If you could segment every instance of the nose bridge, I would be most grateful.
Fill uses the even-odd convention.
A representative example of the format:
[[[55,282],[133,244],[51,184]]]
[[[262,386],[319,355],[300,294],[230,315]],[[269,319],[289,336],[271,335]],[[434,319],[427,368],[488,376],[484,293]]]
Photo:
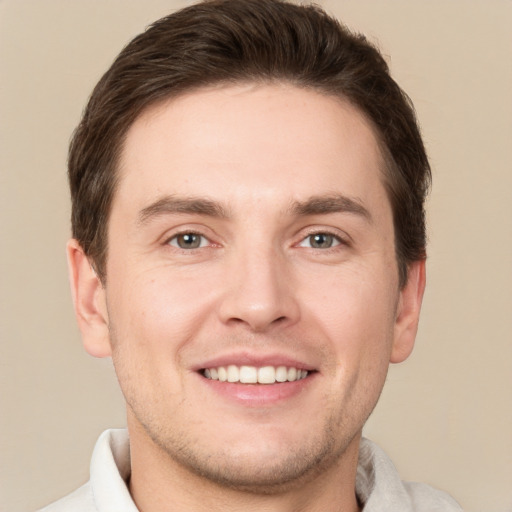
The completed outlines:
[[[293,286],[286,256],[268,239],[257,242],[245,240],[234,250],[226,269],[226,291],[221,309],[222,321],[243,323],[255,331],[263,331],[278,323],[293,323],[297,320],[299,312],[298,306],[293,293]]]

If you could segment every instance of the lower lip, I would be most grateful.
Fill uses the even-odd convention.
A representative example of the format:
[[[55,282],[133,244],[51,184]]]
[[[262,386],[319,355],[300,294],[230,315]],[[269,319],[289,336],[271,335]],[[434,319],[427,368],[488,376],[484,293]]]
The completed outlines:
[[[200,376],[203,382],[214,392],[229,400],[235,401],[247,406],[258,407],[281,403],[282,401],[290,399],[303,393],[307,387],[311,384],[314,379],[315,374],[311,374],[307,377],[298,381],[270,384],[249,384],[222,382],[217,380],[209,379]]]

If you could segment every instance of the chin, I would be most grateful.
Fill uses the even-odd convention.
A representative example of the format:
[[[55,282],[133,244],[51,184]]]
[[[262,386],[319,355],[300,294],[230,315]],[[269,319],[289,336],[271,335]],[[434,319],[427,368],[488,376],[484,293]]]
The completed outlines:
[[[275,454],[270,458],[260,457],[256,460],[233,454],[221,453],[204,457],[199,457],[195,454],[186,454],[181,463],[194,473],[220,486],[246,492],[261,494],[279,494],[300,486],[313,479],[319,473],[325,471],[326,467],[333,464],[334,457],[329,445],[313,451],[301,450],[292,454],[287,453],[280,456]]]
[[[207,443],[204,438],[200,442],[189,435],[178,436],[161,433],[157,435],[149,429],[145,429],[172,465],[176,465],[199,477],[219,486],[243,492],[270,495],[280,494],[298,488],[315,479],[317,475],[326,471],[340,460],[355,436],[340,436],[339,431],[327,425],[314,437],[306,431],[292,439],[288,436],[269,432],[272,428],[266,426],[258,430],[258,435],[243,435],[237,438],[230,432],[231,440],[210,439]]]

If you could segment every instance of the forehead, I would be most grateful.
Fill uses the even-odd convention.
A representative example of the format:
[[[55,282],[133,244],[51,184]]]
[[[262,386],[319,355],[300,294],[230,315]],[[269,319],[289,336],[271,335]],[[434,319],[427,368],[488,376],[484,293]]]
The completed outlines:
[[[265,85],[248,84],[235,86],[222,86],[195,91],[150,107],[133,124],[127,134],[120,162],[120,183],[113,206],[124,199],[142,205],[164,194],[195,195],[223,195],[222,199],[243,205],[262,197],[278,202],[289,199],[302,200],[309,194],[350,192],[353,196],[372,202],[372,194],[381,196],[384,164],[376,137],[369,121],[346,100],[285,84]]]

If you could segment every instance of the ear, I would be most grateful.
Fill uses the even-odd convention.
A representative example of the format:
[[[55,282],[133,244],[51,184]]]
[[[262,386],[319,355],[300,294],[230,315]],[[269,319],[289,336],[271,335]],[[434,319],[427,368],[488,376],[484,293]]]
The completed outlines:
[[[408,270],[408,278],[407,282],[400,292],[396,315],[393,345],[390,360],[391,363],[398,363],[404,361],[411,353],[413,349],[418,326],[421,307],[426,280],[425,260],[410,263]]]
[[[72,238],[67,245],[68,270],[75,313],[85,349],[91,355],[97,357],[107,357],[111,355],[111,349],[109,335],[105,290],[100,280],[89,261],[78,241]]]

